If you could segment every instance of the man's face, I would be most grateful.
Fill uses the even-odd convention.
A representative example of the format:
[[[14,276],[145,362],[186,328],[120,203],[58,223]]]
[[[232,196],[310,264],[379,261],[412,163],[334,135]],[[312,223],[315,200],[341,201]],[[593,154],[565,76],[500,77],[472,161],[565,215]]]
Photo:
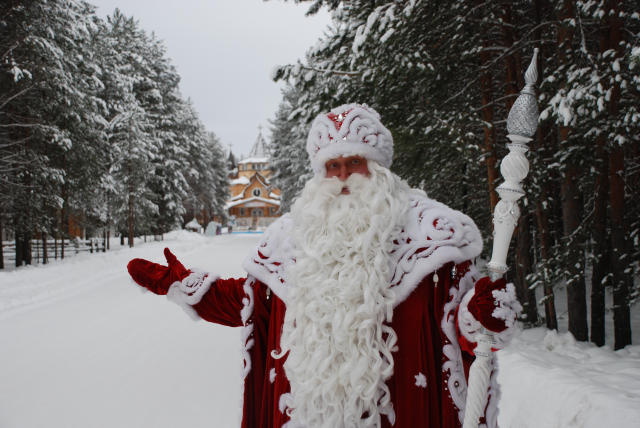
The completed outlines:
[[[350,156],[348,157],[340,157],[328,160],[325,164],[326,173],[325,177],[328,178],[336,177],[341,181],[346,181],[349,176],[356,173],[361,174],[366,176],[370,176],[370,172],[368,168],[366,159],[360,156]],[[349,193],[348,187],[344,187],[342,190],[343,195]]]

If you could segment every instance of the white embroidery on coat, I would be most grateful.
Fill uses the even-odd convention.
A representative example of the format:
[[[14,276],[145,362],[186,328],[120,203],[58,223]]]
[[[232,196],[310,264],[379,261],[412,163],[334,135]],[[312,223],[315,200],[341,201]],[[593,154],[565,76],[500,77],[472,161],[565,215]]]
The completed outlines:
[[[464,410],[466,401],[467,385],[460,347],[458,343],[457,335],[457,331],[455,323],[456,317],[456,309],[460,303],[462,296],[475,284],[476,270],[472,264],[469,271],[459,280],[458,286],[452,285],[449,290],[449,300],[444,306],[443,317],[441,321],[441,328],[445,335],[447,340],[443,347],[443,360],[442,368],[446,384],[452,400],[458,411],[459,421],[462,423],[464,419]]]
[[[198,304],[202,298],[209,290],[213,283],[220,277],[211,275],[203,271],[193,271],[185,278],[181,281],[174,282],[170,287],[167,294],[167,298],[171,301],[177,304],[194,320],[200,320],[200,317],[192,306]]]
[[[242,347],[243,363],[243,380],[251,370],[252,365],[251,358],[249,351],[254,346],[254,341],[253,337],[254,331],[253,317],[252,319],[254,304],[254,293],[253,286],[255,283],[255,279],[250,276],[244,282],[243,289],[245,296],[242,301],[244,306],[241,310],[241,319],[244,326],[241,334],[243,349]]]
[[[414,376],[416,380],[415,383],[415,385],[419,387],[426,388],[427,386],[427,381],[426,377],[423,373],[419,372],[418,374]]]

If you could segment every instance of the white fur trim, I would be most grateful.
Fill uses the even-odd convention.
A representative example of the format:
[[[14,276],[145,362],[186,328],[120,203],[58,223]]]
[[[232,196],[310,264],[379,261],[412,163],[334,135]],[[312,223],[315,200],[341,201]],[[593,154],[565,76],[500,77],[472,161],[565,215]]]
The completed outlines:
[[[316,174],[324,175],[326,171],[324,165],[327,160],[341,156],[349,156],[358,155],[377,162],[386,167],[390,167],[393,156],[393,139],[389,130],[381,123],[379,114],[373,109],[365,105],[355,104],[346,104],[333,109],[328,113],[319,114],[313,122],[309,132],[306,148],[310,159],[312,168]],[[339,129],[337,129],[336,124],[328,115],[338,115]]]
[[[517,313],[522,309],[519,303],[515,298],[515,289],[512,283],[508,283],[506,291],[495,290],[491,293],[496,297],[496,291],[501,298],[505,298],[504,302],[500,302],[500,306],[495,309],[493,313],[495,315],[497,311],[507,317],[502,319],[506,319],[507,329],[499,333],[494,332],[490,332],[495,342],[491,347],[495,349],[502,349],[509,343],[518,330],[516,322]],[[475,294],[475,287],[467,292],[462,301],[458,313],[458,327],[465,338],[471,343],[476,343],[476,335],[482,332],[483,326],[468,310],[468,303]],[[508,299],[510,306],[503,306]],[[513,298],[511,300],[511,292]]]
[[[285,214],[273,223],[265,232],[261,241],[253,252],[251,252],[243,262],[243,268],[250,274],[268,286],[282,301],[286,303],[287,290],[287,286],[285,278],[286,268],[294,263],[293,256],[293,244],[291,238],[291,232],[293,228],[293,223],[290,214]]]
[[[283,393],[280,397],[278,401],[279,401],[278,407],[280,412],[284,414],[285,414],[290,407],[291,407],[292,397],[291,393]]]
[[[253,286],[255,283],[255,279],[249,276],[245,281],[243,288],[246,296],[243,300],[243,307],[241,311],[241,318],[244,326],[241,333],[243,349],[242,347],[243,363],[243,380],[248,375],[252,367],[251,357],[249,351],[253,347],[254,343],[253,335],[254,331],[254,326],[252,317],[254,305],[254,291]]]
[[[468,304],[475,294],[475,288],[473,288],[465,294],[458,311],[458,327],[465,338],[471,343],[476,343],[476,335],[480,333],[483,327],[468,310]]]
[[[206,272],[198,271],[192,273],[180,282],[177,281],[170,286],[167,294],[167,298],[180,306],[193,320],[199,320],[200,317],[192,306],[200,302],[202,298],[209,290],[211,286],[219,277],[210,275]]]
[[[276,372],[275,368],[271,368],[269,374],[269,379],[270,383],[274,383],[276,376]]]
[[[445,335],[447,340],[443,347],[443,354],[444,360],[442,366],[443,371],[445,374],[445,381],[452,400],[458,411],[458,416],[461,424],[464,419],[464,413],[467,391],[467,385],[461,351],[458,341],[458,331],[455,324],[455,316],[456,310],[460,304],[462,296],[475,284],[477,273],[476,267],[472,265],[469,270],[460,280],[456,286],[452,285],[449,290],[449,298],[447,302],[444,306],[443,317],[441,321],[441,328]]]
[[[522,307],[518,301],[516,295],[514,283],[506,283],[506,289],[502,290],[494,290],[492,294],[498,305],[492,313],[493,317],[504,320],[508,328],[514,327],[518,314],[522,311]]]
[[[425,196],[412,195],[403,231],[394,240],[394,246],[390,254],[393,273],[391,284],[396,295],[395,306],[404,301],[421,281],[425,277],[448,262],[460,263],[477,257],[482,252],[482,242],[480,234],[474,222],[467,216]],[[286,214],[271,225],[267,230],[257,248],[245,259],[243,266],[246,271],[268,286],[283,302],[287,303],[287,290],[286,271],[293,263],[294,244],[292,239],[293,221],[290,215]]]
[[[482,241],[480,233],[475,224],[469,217],[440,203],[425,197],[415,197],[410,201],[411,206],[408,211],[404,229],[398,238],[393,253],[395,257],[394,274],[391,282],[396,294],[396,305],[405,300],[422,280],[426,276],[435,271],[447,263],[452,262],[458,264],[476,257],[482,252]]]

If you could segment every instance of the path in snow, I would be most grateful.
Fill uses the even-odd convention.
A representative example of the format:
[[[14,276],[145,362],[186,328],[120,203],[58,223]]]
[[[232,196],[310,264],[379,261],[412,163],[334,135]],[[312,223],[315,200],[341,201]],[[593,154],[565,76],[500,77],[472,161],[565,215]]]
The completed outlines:
[[[239,330],[191,320],[182,310],[165,298],[143,292],[131,282],[125,268],[127,261],[135,256],[162,262],[162,248],[168,244],[182,260],[193,266],[219,273],[224,276],[241,275],[240,264],[247,251],[259,239],[255,236],[221,236],[211,239],[178,233],[180,239],[148,244],[101,254],[80,255],[64,262],[42,267],[27,268],[0,274],[0,339],[3,345],[0,354],[0,428],[165,428],[232,427],[239,426],[241,395],[241,351]]]

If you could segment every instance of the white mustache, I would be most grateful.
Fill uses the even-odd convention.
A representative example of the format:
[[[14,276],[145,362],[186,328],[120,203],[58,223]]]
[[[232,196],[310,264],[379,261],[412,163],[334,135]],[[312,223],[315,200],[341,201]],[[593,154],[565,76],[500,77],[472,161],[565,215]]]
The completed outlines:
[[[343,190],[346,189],[351,193],[356,192],[364,186],[369,177],[362,174],[356,173],[348,177],[344,182],[335,177],[327,178],[323,179],[322,186],[330,195],[335,196],[344,195]]]

